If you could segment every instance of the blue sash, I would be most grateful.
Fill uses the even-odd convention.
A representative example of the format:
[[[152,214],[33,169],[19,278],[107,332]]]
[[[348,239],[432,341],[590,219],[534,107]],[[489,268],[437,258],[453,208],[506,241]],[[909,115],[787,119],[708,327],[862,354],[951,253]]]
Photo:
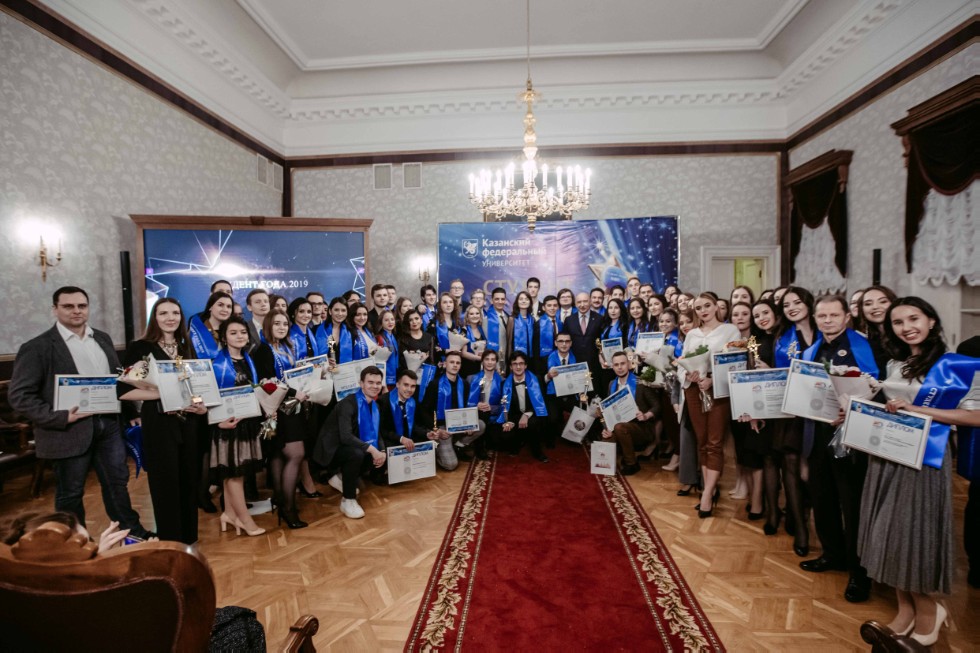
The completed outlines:
[[[281,380],[285,371],[293,368],[295,364],[295,359],[292,350],[283,348],[283,350],[276,346],[269,344],[274,358],[274,365],[277,378]]]
[[[475,333],[473,329],[473,325],[469,324],[466,327],[466,335],[469,341],[467,348],[470,353],[475,353],[472,348],[472,343],[479,340],[488,340],[482,328],[482,326],[478,327],[479,333]]]
[[[536,416],[541,417],[547,416],[547,409],[536,377],[532,374],[526,373],[524,377],[526,392],[526,399],[530,400],[530,403]],[[506,417],[513,398],[513,375],[509,375],[504,382],[501,393],[503,397],[507,397],[507,408],[501,411],[497,418],[497,423],[502,424],[507,421]]]
[[[561,354],[556,350],[549,355],[546,366],[546,371],[552,368],[561,366]],[[549,379],[546,388],[546,393],[551,396],[555,395],[555,390],[553,380]],[[567,355],[567,364],[575,364],[577,361],[573,353],[570,350]]]
[[[450,330],[448,326],[443,319],[440,318],[436,323],[435,329],[438,346],[445,352],[449,350],[450,344],[448,335]]]
[[[397,392],[389,392],[389,402],[391,407],[396,435],[400,437],[405,437],[412,439],[411,431],[414,427],[414,421],[416,405],[414,398],[409,398],[405,403],[405,412],[409,428],[409,434],[403,433],[403,426],[399,406],[398,408],[399,397]]]
[[[491,305],[484,310],[487,321],[487,330],[488,348],[497,351],[499,350],[501,327],[500,321],[496,311]]]
[[[918,406],[949,410],[956,409],[971,388],[974,376],[980,371],[980,359],[965,356],[957,354],[946,353],[936,362],[924,378],[922,386],[913,403]],[[930,429],[922,464],[939,469],[942,465],[944,454],[950,431],[950,426],[939,422],[934,419]],[[974,448],[977,443],[970,441]],[[961,460],[964,452],[960,451]]]
[[[340,325],[339,332],[339,338],[340,342],[335,345],[337,347],[336,354],[338,363],[345,363],[354,360],[353,353],[353,342],[351,334],[346,325]],[[332,334],[332,322],[328,327],[331,336]]]
[[[474,407],[480,402],[483,392],[485,380],[484,372],[482,370],[469,378],[469,395],[467,399],[467,407]],[[491,407],[491,413],[495,414],[499,409],[500,400],[502,395],[502,386],[503,380],[499,373],[495,371],[491,381],[491,386],[487,402]]]
[[[426,304],[425,306],[425,310],[420,314],[422,318],[422,326],[423,330],[426,329],[433,318],[435,314],[435,310],[431,307]]]
[[[373,446],[378,447],[379,441],[379,435],[380,413],[375,401],[369,402],[364,395],[362,390],[359,389],[355,394],[358,406],[358,435],[361,441]]]
[[[512,351],[521,351],[530,356],[533,339],[534,319],[532,315],[525,316],[515,313],[513,317],[514,328],[513,329],[513,344]]]
[[[188,325],[191,342],[196,356],[201,359],[214,359],[220,351],[220,347],[199,315],[193,315],[190,319]]]
[[[538,357],[547,357],[555,350],[554,345],[554,341],[555,335],[561,331],[561,326],[557,319],[552,319],[546,313],[538,319],[539,343],[539,348],[535,355]]]
[[[629,330],[627,343],[629,347],[635,348],[637,339],[639,333],[648,331],[651,325],[647,324],[642,324],[638,326],[635,321],[631,321]]]
[[[386,362],[385,370],[386,374],[386,385],[394,385],[397,381],[397,376],[398,368],[397,361],[399,361],[399,347],[393,333],[383,330],[382,333],[385,345],[392,353]]]
[[[879,379],[879,370],[867,338],[857,332],[846,328],[846,334],[857,365],[862,372],[870,374],[875,378]],[[819,332],[813,345],[803,352],[802,359],[813,363],[817,352],[823,341],[823,332]]]
[[[437,366],[424,362],[418,372],[419,381],[418,384],[418,402],[421,403],[423,401],[425,393],[427,389],[435,377],[437,370]]]
[[[622,330],[619,321],[617,321],[612,323],[605,329],[601,335],[602,339],[609,339],[618,337],[622,339]]]
[[[370,357],[370,353],[368,337],[370,335],[372,340],[373,338],[366,326],[363,330],[359,329],[357,332],[357,338],[352,343],[352,360],[362,360]]]
[[[307,358],[308,349],[307,344],[309,342],[313,352],[313,356],[318,356],[326,352],[325,345],[321,350],[319,339],[308,326],[305,334],[299,326],[294,324],[290,328],[289,337],[293,344],[294,352],[297,359]],[[325,343],[325,337],[323,342]]]
[[[637,381],[634,373],[630,372],[627,378],[627,384],[634,398],[636,398],[636,391]],[[609,394],[612,395],[619,387],[619,380],[618,377],[612,380],[609,385]]]
[[[437,411],[438,419],[445,420],[445,410],[452,407],[452,384],[447,377],[444,375],[440,377],[438,384],[438,392]],[[462,376],[457,375],[456,384],[456,393],[460,403],[459,408],[465,407],[468,396],[465,390],[465,383]]]
[[[675,358],[681,357],[683,350],[683,343],[679,337],[679,330],[675,329],[675,330],[665,335],[665,345],[673,348],[674,352]]]
[[[226,349],[221,349],[213,361],[213,368],[217,383],[219,388],[225,388],[234,387],[237,375],[234,366],[232,358]],[[244,350],[241,352],[244,359],[247,363],[250,371],[252,384],[258,384],[258,379],[256,371],[253,363],[247,353]]]

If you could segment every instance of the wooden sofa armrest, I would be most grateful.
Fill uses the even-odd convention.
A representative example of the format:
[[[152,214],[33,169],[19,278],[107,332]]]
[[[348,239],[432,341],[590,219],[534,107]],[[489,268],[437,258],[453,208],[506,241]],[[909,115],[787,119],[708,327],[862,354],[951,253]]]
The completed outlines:
[[[314,615],[303,615],[291,626],[288,635],[279,650],[283,653],[315,653],[316,650],[313,644],[313,636],[318,632],[319,626],[319,621]]]

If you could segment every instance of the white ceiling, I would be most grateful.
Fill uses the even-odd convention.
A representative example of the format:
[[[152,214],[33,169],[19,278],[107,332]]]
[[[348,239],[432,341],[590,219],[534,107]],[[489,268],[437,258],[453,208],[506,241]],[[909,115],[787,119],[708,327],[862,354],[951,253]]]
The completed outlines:
[[[287,156],[376,152],[510,147],[519,144],[522,112],[515,97],[524,84],[525,3],[521,0],[84,0],[40,0],[55,11],[241,129]],[[545,97],[537,107],[539,143],[543,148],[555,145],[773,139],[782,139],[978,12],[979,0],[545,0],[531,0],[532,80]]]
[[[488,61],[526,57],[526,6],[523,0],[484,2],[452,0],[368,0],[364,2],[324,2],[320,0],[236,0],[303,71],[428,63]],[[529,14],[534,57],[571,57],[680,52],[705,52],[759,50],[767,46],[806,4],[809,0],[617,0],[605,3],[588,0],[532,0]]]

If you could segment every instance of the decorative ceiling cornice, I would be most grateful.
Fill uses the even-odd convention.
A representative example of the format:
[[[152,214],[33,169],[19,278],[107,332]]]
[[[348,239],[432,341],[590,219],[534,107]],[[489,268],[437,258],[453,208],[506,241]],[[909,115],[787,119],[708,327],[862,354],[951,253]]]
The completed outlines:
[[[879,26],[912,0],[866,0],[846,16],[816,43],[808,49],[779,76],[777,98],[788,98],[851,50]]]
[[[289,114],[289,98],[261,73],[248,63],[246,57],[202,26],[203,21],[192,15],[178,3],[171,0],[128,0],[133,5],[176,40],[256,101],[260,105],[279,118],[287,118]]]

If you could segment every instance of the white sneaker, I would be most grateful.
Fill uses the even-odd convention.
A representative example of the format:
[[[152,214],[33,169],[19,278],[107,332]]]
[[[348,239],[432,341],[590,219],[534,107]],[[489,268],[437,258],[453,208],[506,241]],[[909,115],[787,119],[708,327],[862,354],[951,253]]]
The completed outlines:
[[[365,515],[364,511],[358,503],[356,499],[345,499],[347,498],[341,500],[340,508],[341,512],[347,517],[353,519],[359,519],[364,517]]]
[[[328,480],[327,484],[329,486],[342,494],[343,492],[343,484],[341,475],[338,473],[333,476]],[[356,491],[358,496],[360,492],[359,487]]]

